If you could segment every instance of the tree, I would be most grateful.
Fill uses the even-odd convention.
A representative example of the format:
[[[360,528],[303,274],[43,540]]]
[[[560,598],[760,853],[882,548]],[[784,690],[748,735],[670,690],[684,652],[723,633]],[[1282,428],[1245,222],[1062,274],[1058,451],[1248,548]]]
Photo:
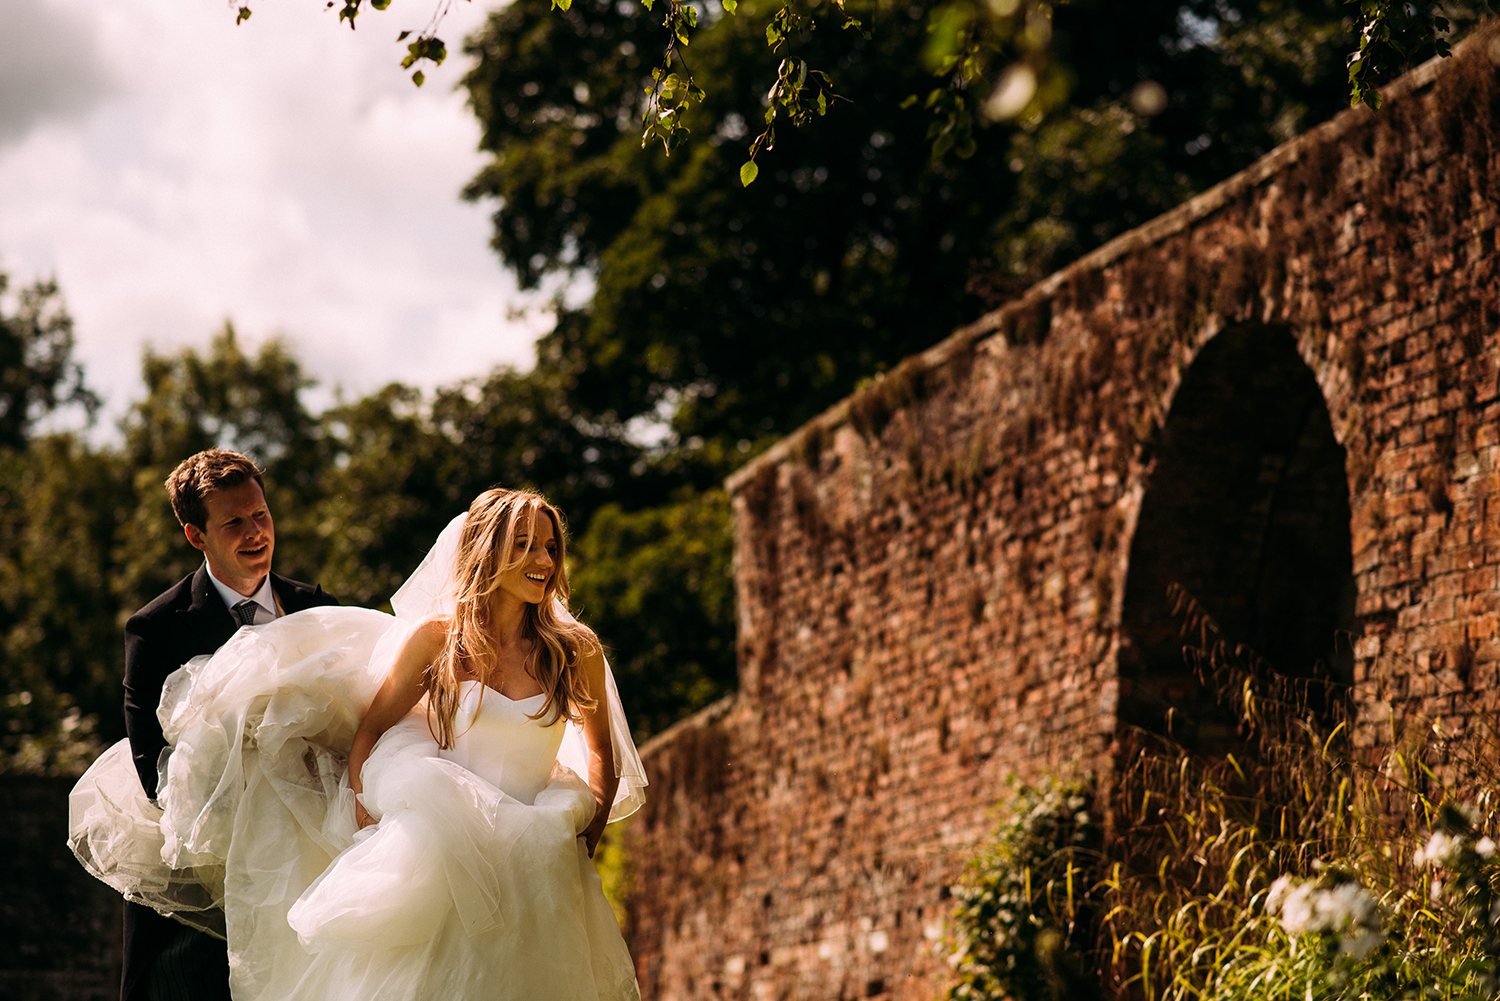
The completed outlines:
[[[452,445],[436,432],[426,412],[426,403],[417,390],[394,384],[361,399],[340,404],[322,416],[334,456],[313,515],[322,543],[322,570],[316,579],[345,603],[382,607],[414,568],[448,519],[463,509],[464,499],[451,481]]]
[[[885,366],[929,344],[1062,264],[1224,177],[1339,106],[1337,57],[1342,7],[1338,0],[1268,0],[1245,13],[1209,4],[1080,2],[1059,9],[1048,46],[1071,69],[1073,104],[977,130],[967,159],[932,156],[933,113],[903,100],[930,89],[928,11],[851,1],[848,8],[870,27],[871,38],[814,32],[798,48],[812,63],[836,65],[847,102],[814,128],[779,133],[775,158],[750,190],[726,185],[767,86],[753,1],[699,29],[692,48],[692,68],[709,95],[684,121],[700,139],[671,156],[638,146],[631,119],[640,109],[646,24],[631,6],[584,0],[555,13],[545,0],[519,0],[496,12],[468,46],[474,65],[465,80],[491,160],[466,190],[470,197],[496,199],[494,246],[524,285],[549,275],[590,274],[597,290],[587,308],[562,315],[541,348],[573,382],[572,403],[591,421],[667,421],[669,460],[688,481],[703,488],[773,437],[791,430]]]
[[[585,554],[573,579],[574,606],[606,643],[629,721],[639,736],[654,734],[733,689],[735,682],[733,579],[730,564],[732,545],[727,495],[720,489],[701,495],[685,488],[669,503],[631,512],[614,503],[601,508],[590,520],[577,548]]]
[[[243,352],[232,324],[226,324],[202,354],[190,347],[168,356],[146,350],[141,369],[148,395],[132,407],[121,425],[124,436],[123,461],[132,474],[133,508],[118,537],[118,574],[114,583],[123,609],[132,612],[202,564],[202,556],[187,544],[173,514],[163,486],[167,475],[181,460],[202,449],[227,446],[246,453],[266,469],[268,497],[277,526],[277,570],[305,580],[316,573],[321,563],[321,543],[310,515],[321,487],[320,476],[330,460],[319,423],[302,402],[302,394],[312,383],[280,340],[268,340],[254,356]]]
[[[129,510],[130,477],[117,454],[90,448],[69,433],[34,438],[26,450],[0,450],[0,691],[0,771],[48,772],[81,770],[98,747],[94,731],[108,741],[123,736],[119,683],[124,667],[118,603],[112,588],[115,531]]]
[[[73,323],[55,281],[38,281],[19,291],[15,311],[8,315],[4,305],[10,277],[0,271],[0,448],[22,448],[39,418],[69,404],[82,407],[90,421],[100,405],[98,397],[84,385],[82,367],[72,357],[74,345]]]
[[[377,605],[386,602],[420,560],[447,521],[464,510],[475,495],[493,485],[540,490],[582,525],[610,495],[610,486],[633,459],[637,450],[605,433],[595,433],[571,413],[563,385],[545,373],[523,374],[502,366],[489,375],[442,388],[429,399],[410,387],[391,385],[371,396],[338,406],[323,415],[325,440],[332,457],[314,517],[325,548],[321,581],[347,601]]]
[[[844,64],[836,52],[834,62],[819,63],[799,52],[796,43],[821,27],[825,34],[870,38],[867,19],[846,0],[784,0],[758,5],[722,0],[716,5],[685,0],[642,0],[640,11],[628,3],[620,9],[660,24],[650,51],[657,53],[638,120],[643,145],[655,138],[670,152],[691,131],[685,121],[708,92],[684,56],[694,31],[743,11],[750,35],[766,40],[761,56],[766,71],[779,58],[765,99],[764,128],[749,144],[748,160],[737,173],[746,187],[758,176],[757,154],[772,147],[777,123],[799,125],[824,115],[843,83],[825,67]],[[912,7],[929,37],[923,59],[937,83],[927,103],[941,118],[931,137],[935,154],[971,148],[975,118],[1005,119],[1052,110],[1068,100],[1070,70],[1053,48],[1053,15],[1098,6],[1083,0],[947,0],[928,8]],[[1346,68],[1348,102],[1380,108],[1379,85],[1430,56],[1450,54],[1455,24],[1481,9],[1500,14],[1500,0],[1483,0],[1482,6],[1429,0],[1344,0],[1344,48],[1357,43],[1357,49],[1335,63]],[[418,87],[425,81],[423,63],[441,64],[448,48],[438,35],[445,6],[440,4],[423,29],[401,31],[398,43],[415,34],[402,61]],[[1211,26],[1246,16],[1246,6],[1227,0],[1191,0],[1179,8],[1197,24]],[[365,0],[345,0],[338,17],[354,28]],[[238,6],[237,24],[252,16],[249,6]],[[369,0],[374,9],[387,10],[391,0]],[[567,13],[572,0],[553,0],[553,6]]]
[[[80,407],[88,423],[100,404],[85,384],[81,367],[73,358],[73,325],[55,281],[39,281],[19,291],[13,313],[4,308],[8,277],[0,272],[0,691],[0,770],[44,771],[77,768],[97,745],[92,732],[94,717],[121,659],[118,640],[105,635],[114,619],[108,582],[111,542],[118,514],[119,468],[109,457],[89,449],[70,433],[36,434],[40,421],[61,409]]]

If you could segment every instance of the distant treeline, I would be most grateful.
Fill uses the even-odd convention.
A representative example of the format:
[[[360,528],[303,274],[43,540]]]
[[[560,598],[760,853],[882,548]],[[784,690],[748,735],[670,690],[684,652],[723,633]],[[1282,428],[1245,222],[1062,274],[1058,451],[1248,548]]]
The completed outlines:
[[[247,354],[228,325],[205,349],[144,355],[145,398],[129,407],[117,445],[94,445],[78,433],[47,432],[47,425],[73,423],[59,410],[98,408],[73,360],[71,325],[54,284],[26,288],[0,311],[0,679],[0,770],[33,772],[75,771],[99,744],[121,738],[122,623],[133,611],[201,564],[201,555],[187,545],[167,503],[162,480],[180,459],[204,447],[225,446],[245,451],[263,464],[277,531],[276,568],[289,576],[319,582],[346,602],[382,608],[442,528],[478,491],[495,484],[536,488],[560,505],[571,522],[574,603],[610,648],[630,718],[647,735],[724,693],[734,680],[729,510],[722,491],[678,483],[651,505],[640,447],[571,415],[558,379],[505,369],[428,394],[397,384],[315,415],[302,401],[310,382],[285,344],[274,340]]]

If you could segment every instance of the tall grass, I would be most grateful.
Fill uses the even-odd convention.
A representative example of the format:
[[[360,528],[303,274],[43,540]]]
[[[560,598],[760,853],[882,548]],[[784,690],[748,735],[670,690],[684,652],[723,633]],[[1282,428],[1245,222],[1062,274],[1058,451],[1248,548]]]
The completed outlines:
[[[1124,735],[1114,774],[1093,793],[1100,810],[1096,850],[1085,830],[1065,846],[1017,836],[1018,827],[1076,824],[1076,814],[1059,808],[1051,820],[1032,816],[1056,781],[1021,791],[1011,817],[977,855],[957,887],[951,961],[959,977],[950,998],[1104,998],[1149,1001],[1231,1001],[1235,999],[1439,999],[1498,998],[1500,860],[1485,833],[1495,831],[1500,774],[1500,741],[1492,721],[1476,719],[1464,733],[1449,733],[1427,720],[1393,718],[1370,747],[1356,747],[1356,709],[1349,689],[1326,678],[1288,679],[1243,646],[1227,644],[1204,611],[1179,591],[1189,661],[1239,723],[1239,744],[1225,753],[1202,754],[1163,735],[1135,732]],[[1025,886],[1021,920],[1038,931],[1029,940],[1003,931],[983,904],[988,887]],[[1071,873],[1081,889],[1058,894],[1059,865]],[[1057,972],[1077,967],[1093,975],[1073,978]],[[1045,944],[1064,947],[1068,955],[1047,954]]]

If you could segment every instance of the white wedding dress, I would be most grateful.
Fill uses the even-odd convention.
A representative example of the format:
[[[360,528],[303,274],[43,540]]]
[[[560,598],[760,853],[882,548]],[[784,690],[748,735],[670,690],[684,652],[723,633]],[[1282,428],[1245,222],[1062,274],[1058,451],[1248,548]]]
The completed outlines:
[[[363,770],[363,801],[379,824],[356,832],[345,759],[355,731],[416,615],[399,619],[362,608],[315,608],[241,631],[212,657],[197,658],[169,677],[159,712],[172,752],[164,757],[159,807],[144,798],[124,740],[104,753],[77,784],[70,801],[70,842],[84,866],[128,897],[228,939],[231,993],[239,1001],[458,1001],[464,999],[638,1001],[633,965],[580,833],[594,816],[594,798],[583,778],[587,749],[576,725],[529,718],[543,699],[512,701],[474,681],[463,686],[455,747],[441,752],[428,732],[423,705],[382,737]],[[645,782],[609,675],[609,708],[621,786],[610,819],[618,819],[639,807]]]

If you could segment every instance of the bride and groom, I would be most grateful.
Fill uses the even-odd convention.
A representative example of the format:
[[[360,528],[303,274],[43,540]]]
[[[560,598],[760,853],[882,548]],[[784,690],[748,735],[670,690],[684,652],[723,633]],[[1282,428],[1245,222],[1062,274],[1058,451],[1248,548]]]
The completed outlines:
[[[257,467],[238,453],[210,449],[183,462],[166,481],[174,510],[206,564],[132,617],[127,625],[126,740],[104,753],[79,782],[70,800],[70,843],[84,865],[127,897],[123,1001],[190,999],[639,998],[634,970],[590,857],[607,821],[621,819],[642,803],[645,779],[598,640],[568,614],[563,530],[558,513],[533,493],[488,490],[442,532],[427,557],[392,600],[396,615],[340,606],[330,594],[271,573],[275,531]]]

